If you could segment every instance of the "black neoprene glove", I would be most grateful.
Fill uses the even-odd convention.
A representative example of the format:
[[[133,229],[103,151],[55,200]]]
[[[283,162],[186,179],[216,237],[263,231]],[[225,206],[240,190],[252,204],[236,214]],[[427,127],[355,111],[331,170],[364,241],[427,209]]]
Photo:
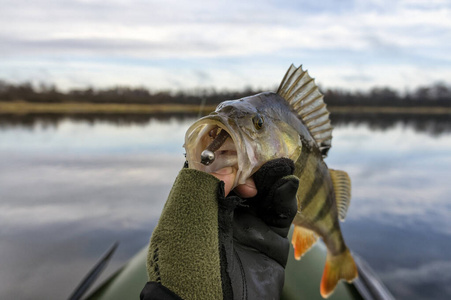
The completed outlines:
[[[289,249],[289,243],[287,236],[292,221],[297,211],[296,193],[299,182],[297,177],[293,176],[294,166],[293,162],[288,159],[282,158],[265,163],[254,175],[254,180],[259,193],[253,198],[243,200],[232,195],[226,198],[226,203],[236,202],[238,204],[234,210],[224,210],[224,223],[230,222],[233,217],[233,241],[229,241],[231,233],[228,227],[222,234],[224,249],[227,254],[227,264],[226,271],[231,280],[231,288],[233,292],[233,299],[280,299],[284,281],[284,269],[287,261]]]
[[[287,236],[291,223],[297,211],[296,193],[299,182],[293,174],[294,166],[291,160],[282,158],[266,163],[253,175],[258,192],[256,197],[249,199],[243,199],[232,193],[224,198],[224,184],[211,175],[196,170],[186,169],[181,171],[171,191],[157,227],[152,235],[148,257],[148,270],[150,282],[145,286],[141,294],[142,299],[279,299],[283,288],[284,274],[289,248]]]

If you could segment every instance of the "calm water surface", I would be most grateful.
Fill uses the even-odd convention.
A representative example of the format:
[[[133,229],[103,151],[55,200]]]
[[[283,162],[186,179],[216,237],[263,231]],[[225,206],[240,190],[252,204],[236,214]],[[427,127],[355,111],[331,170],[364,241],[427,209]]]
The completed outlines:
[[[163,120],[151,119],[143,122],[118,124],[108,121],[89,122],[64,119],[54,123],[36,121],[25,126],[19,122],[3,122],[0,128],[0,299],[65,299],[104,251],[115,241],[121,242],[118,250],[102,278],[105,278],[124,263],[146,244],[158,218],[171,186],[184,161],[182,145],[185,131],[194,119],[181,119],[170,118]],[[451,293],[451,180],[451,134],[449,130],[432,131],[421,130],[409,123],[393,123],[383,129],[364,122],[347,124],[342,122],[335,129],[332,149],[326,161],[329,167],[348,171],[353,183],[353,199],[343,230],[349,247],[368,261],[396,297],[400,299],[451,299]]]

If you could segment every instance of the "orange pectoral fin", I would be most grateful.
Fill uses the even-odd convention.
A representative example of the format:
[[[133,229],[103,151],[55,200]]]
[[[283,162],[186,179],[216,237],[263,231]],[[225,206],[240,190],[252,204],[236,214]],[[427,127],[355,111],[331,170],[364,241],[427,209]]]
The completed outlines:
[[[322,298],[328,298],[332,294],[339,280],[343,279],[349,282],[357,278],[358,274],[356,265],[350,252],[347,248],[346,251],[339,255],[333,257],[329,252],[327,255],[326,262],[321,282],[320,291]]]
[[[317,238],[316,234],[312,231],[303,227],[295,225],[292,238],[292,244],[294,248],[294,255],[296,260],[298,260],[314,245],[317,240]]]

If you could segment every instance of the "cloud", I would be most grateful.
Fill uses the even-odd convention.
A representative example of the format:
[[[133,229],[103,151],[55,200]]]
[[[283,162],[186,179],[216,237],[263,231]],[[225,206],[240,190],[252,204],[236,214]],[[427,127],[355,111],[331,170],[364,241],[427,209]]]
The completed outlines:
[[[181,87],[218,84],[214,73],[237,73],[233,66],[256,65],[276,71],[283,69],[291,62],[308,64],[318,72],[324,83],[356,88],[371,85],[365,79],[374,77],[375,83],[388,84],[380,79],[385,78],[391,86],[402,87],[412,82],[403,75],[429,67],[432,71],[420,80],[430,82],[440,78],[448,78],[451,61],[449,57],[451,34],[451,6],[445,1],[401,1],[387,4],[387,1],[356,1],[312,3],[308,1],[288,1],[282,5],[274,1],[191,2],[169,1],[113,1],[108,3],[100,1],[36,1],[24,3],[0,0],[2,7],[0,14],[0,54],[0,68],[8,70],[0,72],[0,77],[15,80],[30,78],[48,79],[42,70],[59,79],[66,86],[71,86],[70,74],[80,79],[75,80],[104,84],[125,81],[118,69],[122,69],[136,81],[135,72],[145,77],[159,77],[158,86],[170,86],[170,82],[179,82]],[[188,76],[202,72],[208,80],[181,80],[176,73],[165,75],[181,61],[189,62],[177,69]],[[262,80],[250,72],[245,72],[237,78],[246,78],[246,85],[268,84],[269,80]],[[149,68],[148,72],[140,71],[138,66],[122,63],[131,59],[140,60]],[[98,69],[105,71],[110,68],[115,72],[106,79],[95,75]],[[235,87],[237,82],[227,76],[221,80],[222,86]],[[85,65],[85,72],[72,69],[72,63]],[[346,81],[349,77],[362,78],[360,85]],[[28,70],[20,70],[20,61],[28,61]],[[328,71],[337,75],[333,77],[323,74]],[[389,71],[383,73],[378,67]]]

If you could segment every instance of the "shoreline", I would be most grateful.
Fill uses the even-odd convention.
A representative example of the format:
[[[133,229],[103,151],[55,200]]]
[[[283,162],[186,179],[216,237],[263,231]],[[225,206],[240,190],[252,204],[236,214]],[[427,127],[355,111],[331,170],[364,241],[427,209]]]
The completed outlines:
[[[0,114],[31,114],[35,113],[58,114],[115,114],[119,113],[124,114],[144,114],[167,113],[187,113],[210,112],[214,110],[216,106],[206,106],[202,108],[198,105],[170,104],[138,104],[94,103],[65,102],[61,103],[36,103],[21,101],[16,101],[8,102],[0,101]]]
[[[49,114],[144,114],[169,113],[208,113],[214,111],[217,105],[207,105],[203,107],[199,105],[183,104],[125,104],[103,103],[99,104],[95,103],[64,102],[62,103],[37,103],[21,101],[0,101],[0,115],[5,114],[13,114],[17,115],[36,114],[44,113]],[[343,114],[347,113],[354,114],[372,114],[376,113],[387,114],[436,114],[438,115],[451,114],[451,107],[436,107],[432,106],[426,107],[417,106],[413,107],[398,107],[384,106],[380,107],[362,106],[329,106],[328,109],[333,114]]]

